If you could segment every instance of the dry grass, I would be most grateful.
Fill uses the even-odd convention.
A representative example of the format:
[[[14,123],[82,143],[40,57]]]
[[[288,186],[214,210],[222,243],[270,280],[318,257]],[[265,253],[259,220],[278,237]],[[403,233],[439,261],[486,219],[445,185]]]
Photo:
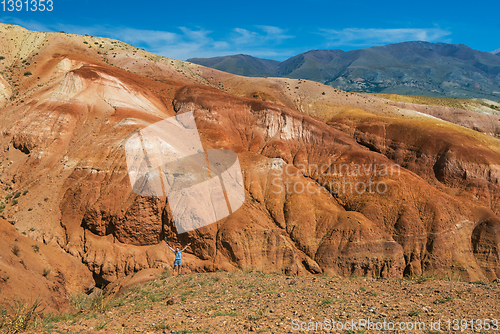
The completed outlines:
[[[373,93],[372,95],[384,98],[392,101],[417,104],[439,106],[450,107],[454,108],[465,109],[466,103],[472,103],[472,100],[468,99],[444,98],[440,97],[418,96],[408,95],[386,94],[377,94]]]
[[[109,305],[109,301],[101,290],[96,290],[92,295],[88,296],[82,293],[74,295],[69,296],[70,304],[73,308],[79,312],[101,313],[108,309]]]
[[[13,304],[8,305],[7,309],[0,309],[0,329],[3,333],[12,334],[19,333],[27,329],[30,324],[35,321],[40,315],[42,310],[39,310],[41,303],[37,298],[35,301],[15,300]]]
[[[28,333],[73,333],[105,331],[115,334],[131,328],[137,332],[156,332],[166,330],[178,333],[231,333],[252,331],[266,333],[291,333],[291,319],[320,319],[333,315],[344,321],[366,317],[370,309],[387,317],[387,321],[411,321],[416,318],[429,321],[438,315],[445,318],[469,315],[479,318],[485,318],[491,313],[497,313],[500,294],[500,285],[495,283],[470,283],[438,279],[434,276],[420,276],[407,279],[393,279],[381,280],[368,277],[357,277],[343,278],[324,275],[311,277],[294,277],[278,274],[264,274],[260,272],[237,272],[233,273],[215,272],[216,273],[189,274],[178,276],[160,276],[150,282],[132,287],[116,296],[103,295],[98,289],[89,296],[82,293],[70,297],[71,305],[80,312],[46,317],[36,327],[28,329]]]

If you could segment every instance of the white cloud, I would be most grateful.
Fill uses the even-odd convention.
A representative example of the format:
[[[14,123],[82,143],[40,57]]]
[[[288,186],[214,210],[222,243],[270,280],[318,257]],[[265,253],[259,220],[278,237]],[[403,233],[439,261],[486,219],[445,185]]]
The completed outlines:
[[[57,23],[46,25],[33,21],[24,21],[11,17],[7,22],[20,25],[28,29],[48,32],[63,31],[70,33],[106,37],[116,39],[164,56],[181,60],[197,57],[209,57],[243,53],[247,53],[259,57],[286,58],[295,54],[295,50],[288,50],[280,48],[277,52],[275,46],[285,40],[295,37],[291,35],[287,35],[285,30],[275,26],[256,26],[254,31],[241,28],[230,29],[226,35],[220,34],[218,38],[213,38],[214,32],[200,28],[179,27],[174,31],[163,31],[139,29],[127,27],[113,27],[101,25],[87,26],[80,26]]]
[[[245,29],[240,28],[236,28],[232,31],[236,32],[236,36],[232,38],[232,42],[238,45],[241,44],[251,44],[255,43],[258,39],[259,35],[255,32],[252,32]]]
[[[321,34],[327,38],[329,46],[355,46],[359,47],[364,46],[370,46],[388,44],[409,41],[423,41],[434,42],[439,40],[446,41],[450,41],[450,38],[443,39],[451,34],[449,31],[438,28],[405,28],[387,29],[365,28],[346,28],[341,30],[327,29],[321,29]]]
[[[286,32],[285,30],[278,27],[272,26],[259,25],[255,27],[261,31],[250,31],[246,29],[238,28],[232,29],[235,33],[232,39],[233,43],[238,44],[257,45],[261,45],[267,43],[280,43],[284,40],[294,38],[294,36],[285,34]]]
[[[259,25],[256,27],[262,30],[266,33],[266,37],[270,40],[274,40],[280,42],[286,39],[290,39],[295,37],[292,35],[285,35],[286,31],[283,29],[273,26]]]
[[[129,28],[123,29],[113,29],[107,33],[109,35],[114,36],[113,38],[121,40],[126,41],[131,44],[138,43],[142,44],[169,43],[173,43],[177,42],[180,38],[179,34],[164,31],[144,30]]]

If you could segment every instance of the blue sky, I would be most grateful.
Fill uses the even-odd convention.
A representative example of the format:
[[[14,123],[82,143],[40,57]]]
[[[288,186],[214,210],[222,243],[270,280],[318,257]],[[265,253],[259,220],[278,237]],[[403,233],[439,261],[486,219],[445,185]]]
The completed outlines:
[[[30,29],[44,31],[57,31],[115,38],[164,56],[183,60],[193,57],[209,57],[242,53],[264,58],[281,60],[311,49],[336,49],[349,50],[412,40],[465,44],[475,49],[490,52],[500,47],[500,0],[490,1],[401,1],[326,1],[320,0],[298,1],[292,0],[280,2],[276,1],[175,1],[53,0],[54,11],[50,12],[1,11],[0,22],[18,24]]]

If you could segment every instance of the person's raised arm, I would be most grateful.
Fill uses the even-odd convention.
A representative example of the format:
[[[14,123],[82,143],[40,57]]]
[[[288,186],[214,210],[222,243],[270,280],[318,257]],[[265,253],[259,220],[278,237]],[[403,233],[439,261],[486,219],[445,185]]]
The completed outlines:
[[[183,251],[184,251],[192,244],[190,243],[186,245],[182,250]]]
[[[171,247],[170,246],[167,241],[166,238],[164,240],[167,246],[171,251],[175,253],[175,250]]]

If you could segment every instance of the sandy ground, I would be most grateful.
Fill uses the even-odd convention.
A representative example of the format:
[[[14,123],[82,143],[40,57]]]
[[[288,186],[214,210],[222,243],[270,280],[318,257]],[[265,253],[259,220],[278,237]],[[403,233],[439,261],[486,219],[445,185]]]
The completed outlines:
[[[432,277],[418,277],[411,279],[374,279],[361,277],[341,278],[325,276],[297,277],[274,274],[248,273],[242,272],[228,273],[219,272],[203,274],[188,274],[175,277],[165,274],[145,284],[132,287],[120,295],[109,299],[107,309],[102,313],[85,312],[64,317],[47,318],[29,333],[242,333],[247,332],[270,333],[321,332],[349,333],[350,327],[346,327],[342,330],[328,330],[335,320],[335,326],[356,324],[352,333],[369,333],[380,332],[368,328],[369,321],[375,326],[385,326],[387,333],[400,333],[497,332],[496,320],[487,321],[490,325],[490,330],[475,330],[488,319],[500,319],[500,282],[487,283],[481,282],[469,283],[436,279]],[[475,326],[471,331],[471,324]]]

